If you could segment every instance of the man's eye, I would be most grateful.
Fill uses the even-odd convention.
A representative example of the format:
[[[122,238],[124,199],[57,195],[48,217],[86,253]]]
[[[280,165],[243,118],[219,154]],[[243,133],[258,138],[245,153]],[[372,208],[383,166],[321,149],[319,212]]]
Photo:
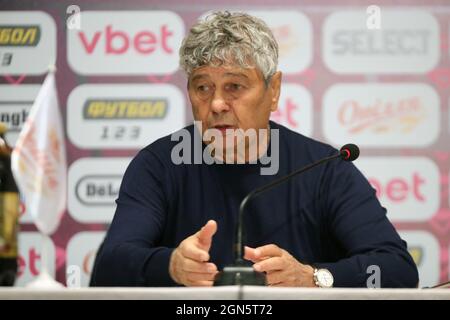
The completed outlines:
[[[210,87],[205,85],[201,85],[197,87],[197,90],[201,92],[208,92],[210,89]]]
[[[233,83],[234,84],[229,84],[228,87],[229,90],[232,91],[238,91],[244,88],[243,87],[243,86],[239,84]]]

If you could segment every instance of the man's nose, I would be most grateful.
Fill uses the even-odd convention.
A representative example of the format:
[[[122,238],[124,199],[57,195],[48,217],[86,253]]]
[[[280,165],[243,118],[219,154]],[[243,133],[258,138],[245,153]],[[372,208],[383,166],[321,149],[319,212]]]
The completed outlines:
[[[217,113],[221,113],[222,112],[227,111],[230,109],[226,98],[221,90],[216,90],[213,97],[211,104],[211,108],[213,112]]]

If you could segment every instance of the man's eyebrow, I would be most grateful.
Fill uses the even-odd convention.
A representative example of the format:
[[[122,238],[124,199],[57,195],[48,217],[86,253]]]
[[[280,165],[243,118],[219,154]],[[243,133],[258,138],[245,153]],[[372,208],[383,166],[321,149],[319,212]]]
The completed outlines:
[[[231,77],[239,77],[249,79],[249,78],[245,73],[239,72],[226,72],[225,71],[224,76]],[[197,74],[191,78],[191,81],[194,81],[200,79],[209,77],[208,76],[208,75],[204,73],[199,73],[201,74]]]
[[[194,76],[189,80],[192,81],[193,81],[204,78],[206,78],[209,76],[206,74],[198,74]]]
[[[249,78],[246,74],[239,72],[228,72],[223,75],[228,76],[232,76],[243,77],[247,79],[249,79]]]
[[[243,77],[241,78],[249,79],[249,78],[246,74],[239,72],[228,72],[224,73],[224,76],[233,77]],[[189,82],[193,82],[203,78],[208,78],[209,76],[209,75],[205,73],[201,73],[193,76],[189,81]]]

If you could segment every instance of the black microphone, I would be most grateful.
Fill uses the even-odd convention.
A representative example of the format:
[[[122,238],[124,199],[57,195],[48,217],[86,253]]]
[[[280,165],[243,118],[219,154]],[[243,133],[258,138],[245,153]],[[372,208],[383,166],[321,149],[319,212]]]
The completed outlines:
[[[360,152],[358,147],[354,144],[345,144],[337,154],[323,158],[313,163],[299,169],[285,176],[275,180],[250,192],[242,201],[240,205],[236,234],[235,261],[233,265],[224,267],[223,271],[218,274],[214,282],[214,286],[235,285],[266,285],[265,273],[257,272],[251,267],[247,266],[244,260],[244,239],[243,219],[246,207],[250,200],[267,191],[287,181],[295,176],[322,164],[337,158],[340,158],[345,161],[355,161],[359,156]]]

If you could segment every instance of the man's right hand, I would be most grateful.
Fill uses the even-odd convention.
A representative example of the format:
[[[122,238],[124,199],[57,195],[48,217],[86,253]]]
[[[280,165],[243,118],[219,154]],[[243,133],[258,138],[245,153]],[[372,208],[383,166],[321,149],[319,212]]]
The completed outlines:
[[[170,275],[175,282],[187,286],[212,286],[215,277],[218,271],[216,265],[208,262],[210,258],[209,254],[209,250],[211,246],[213,236],[217,230],[217,223],[213,220],[209,220],[198,232],[182,241],[178,247],[172,253],[169,266],[169,271]]]

